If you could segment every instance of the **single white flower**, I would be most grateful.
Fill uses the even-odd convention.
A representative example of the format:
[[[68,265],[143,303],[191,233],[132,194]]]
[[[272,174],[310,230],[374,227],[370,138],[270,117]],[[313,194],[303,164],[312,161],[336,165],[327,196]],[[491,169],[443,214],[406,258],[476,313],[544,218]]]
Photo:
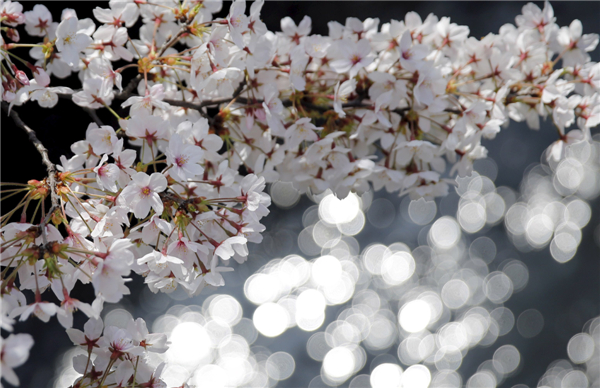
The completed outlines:
[[[7,339],[1,338],[1,362],[2,378],[12,385],[17,386],[19,385],[19,380],[13,368],[20,366],[28,359],[30,350],[34,343],[32,335],[26,334],[11,334]]]
[[[171,171],[176,176],[183,180],[189,179],[204,173],[204,168],[198,164],[202,159],[204,152],[200,147],[193,145],[184,143],[178,134],[173,134],[169,142],[169,146],[166,152],[168,164],[172,165]]]
[[[83,51],[86,47],[92,43],[91,37],[78,31],[78,21],[77,17],[70,17],[70,18],[63,20],[59,25],[56,32],[57,39],[56,46],[61,55],[61,59],[71,66],[75,65],[79,59],[79,52]]]
[[[139,172],[132,176],[132,180],[128,186],[123,190],[118,198],[118,204],[122,206],[127,206],[132,209],[136,218],[141,219],[145,218],[152,207],[157,214],[161,214],[163,210],[163,204],[161,199],[159,193],[164,191],[167,187],[167,181],[164,175],[158,173],[154,173],[149,176],[143,172]]]

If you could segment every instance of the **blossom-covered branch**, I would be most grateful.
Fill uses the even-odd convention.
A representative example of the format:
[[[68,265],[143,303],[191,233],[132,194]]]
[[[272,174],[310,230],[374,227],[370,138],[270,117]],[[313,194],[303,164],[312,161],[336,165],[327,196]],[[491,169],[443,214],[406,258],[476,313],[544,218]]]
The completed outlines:
[[[35,138],[13,108],[34,102],[51,109],[62,96],[90,112],[94,122],[81,127],[83,139],[71,145],[72,157],[62,156],[56,172],[42,145],[38,147],[50,174],[46,180],[18,184],[2,193],[23,196],[17,206],[1,217],[2,328],[12,329],[14,317],[24,321],[33,314],[46,322],[53,314],[69,331],[77,308],[91,318],[86,343],[89,357],[77,361],[81,385],[154,386],[161,371],[143,372],[137,367],[147,332],[141,322],[135,331],[104,330],[107,341],[91,366],[90,338],[100,338],[101,326],[98,320],[104,302],[116,303],[130,291],[126,285],[132,272],[140,274],[152,292],[171,292],[181,286],[191,297],[207,286],[222,287],[230,258],[242,264],[248,257],[247,242],[260,243],[271,198],[264,192],[267,182],[288,181],[301,193],[332,191],[340,197],[372,188],[427,199],[446,195],[455,175],[470,175],[475,160],[487,156],[480,140],[493,138],[512,118],[538,130],[540,117],[550,119],[557,129],[557,141],[550,146],[549,158],[562,159],[567,144],[590,139],[590,130],[600,123],[600,64],[591,62],[588,53],[598,45],[598,34],[582,34],[582,24],[576,20],[568,27],[558,27],[549,2],[542,8],[528,3],[515,21],[480,39],[469,37],[469,28],[431,14],[424,20],[412,11],[402,20],[379,25],[379,20],[348,18],[345,24],[329,22],[329,36],[311,35],[311,20],[307,16],[297,25],[288,17],[281,21],[281,32],[270,32],[260,18],[264,1],[253,2],[248,11],[244,0],[233,2],[226,18],[213,17],[222,7],[221,2],[112,0],[107,8],[95,7],[93,19],[79,19],[74,9],[65,9],[58,22],[41,3],[24,12],[21,4],[11,1],[0,2],[2,101],[17,124]],[[93,285],[96,299],[83,303],[70,295],[77,282]],[[104,108],[113,115],[118,126],[104,125],[93,112]],[[82,86],[77,91],[57,84],[76,72]],[[21,24],[33,43],[20,43],[18,28]],[[30,59],[18,56],[15,49],[28,47]],[[46,293],[54,293],[61,305],[47,301]],[[52,204],[47,216],[43,214],[48,195]],[[129,30],[140,23],[139,33],[131,36]],[[33,214],[26,212],[30,203],[37,204]],[[34,294],[34,303],[27,303],[26,293]],[[123,77],[131,73],[129,83],[123,88]],[[20,209],[19,222],[12,220]]]

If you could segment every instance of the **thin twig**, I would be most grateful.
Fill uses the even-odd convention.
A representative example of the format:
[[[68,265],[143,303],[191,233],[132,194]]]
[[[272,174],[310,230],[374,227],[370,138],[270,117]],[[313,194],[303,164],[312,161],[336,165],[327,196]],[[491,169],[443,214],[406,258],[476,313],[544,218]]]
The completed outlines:
[[[13,109],[8,113],[8,104],[2,101],[2,108],[6,111],[13,120],[15,124],[26,132],[30,141],[41,155],[42,161],[46,168],[48,173],[47,180],[49,187],[52,205],[45,217],[42,221],[40,225],[44,246],[47,244],[47,240],[45,230],[45,226],[50,219],[54,211],[59,207],[60,199],[57,193],[56,186],[57,186],[56,177],[56,166],[49,160],[48,151],[43,144],[37,137],[35,131],[24,123],[17,112]]]

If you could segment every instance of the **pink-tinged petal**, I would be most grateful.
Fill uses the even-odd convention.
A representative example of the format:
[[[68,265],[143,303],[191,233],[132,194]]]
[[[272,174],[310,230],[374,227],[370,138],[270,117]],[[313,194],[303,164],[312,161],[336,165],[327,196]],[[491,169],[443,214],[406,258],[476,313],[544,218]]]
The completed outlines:
[[[86,343],[86,341],[84,333],[77,329],[74,329],[70,328],[66,330],[66,332],[72,342],[77,345],[81,345]]]
[[[162,214],[164,207],[159,195],[157,194],[153,194],[150,198],[150,202],[152,207],[158,215]]]
[[[60,324],[66,329],[68,329],[72,327],[73,323],[73,317],[72,312],[69,312],[62,309],[59,309],[57,313],[57,318]]]
[[[132,180],[134,181],[136,185],[142,187],[149,186],[150,184],[151,177],[146,174],[142,172],[139,172],[132,176]]]
[[[346,59],[338,59],[340,60],[335,60],[330,62],[329,64],[332,69],[338,73],[345,73],[349,71],[352,67],[352,63],[350,60]]]
[[[153,191],[157,192],[161,192],[164,191],[167,187],[167,181],[166,177],[162,174],[158,173],[154,173],[150,176],[148,185]]]
[[[215,249],[215,255],[220,257],[224,260],[229,260],[230,257],[234,254],[234,250],[233,249],[230,245],[226,244],[221,244],[220,246]]]
[[[148,215],[151,206],[149,201],[147,200],[140,200],[134,207],[134,214],[138,219],[142,219]]]
[[[3,365],[2,372],[2,378],[4,379],[12,385],[14,386],[18,386],[19,385],[19,381],[18,377],[14,371],[9,367],[4,367]]]

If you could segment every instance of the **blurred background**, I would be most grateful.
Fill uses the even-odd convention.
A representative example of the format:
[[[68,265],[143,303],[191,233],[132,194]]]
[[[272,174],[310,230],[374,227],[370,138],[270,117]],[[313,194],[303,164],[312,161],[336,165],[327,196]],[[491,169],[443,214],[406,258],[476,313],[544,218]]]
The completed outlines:
[[[195,366],[221,362],[219,367],[204,367],[195,379],[205,387],[219,387],[234,353],[242,371],[260,366],[261,374],[245,386],[275,385],[283,387],[368,386],[370,377],[390,382],[400,373],[393,363],[414,377],[414,387],[422,386],[430,372],[431,385],[492,387],[537,386],[542,376],[549,387],[588,387],[598,383],[598,320],[588,322],[600,314],[600,212],[598,199],[600,148],[596,146],[572,150],[569,162],[560,166],[539,165],[542,153],[557,137],[550,124],[535,131],[513,122],[492,141],[484,141],[490,158],[476,163],[476,174],[460,182],[448,197],[429,203],[376,191],[340,201],[331,196],[301,197],[288,185],[279,183],[270,188],[274,203],[267,218],[263,244],[252,245],[248,262],[225,274],[226,286],[190,299],[180,292],[153,295],[136,275],[128,285],[132,293],[116,305],[107,304],[102,315],[116,326],[129,315],[145,318],[150,330],[170,332],[174,351],[163,356],[174,365],[165,372],[173,382]],[[380,24],[402,18],[408,11],[416,11],[424,19],[430,12],[470,28],[471,35],[479,38],[512,22],[526,2],[271,2],[265,3],[261,17],[271,31],[278,31],[280,18],[291,16],[297,24],[306,14],[312,18],[312,33],[326,35],[329,20],[345,23],[346,17],[379,18]],[[30,332],[36,341],[28,362],[16,370],[23,388],[67,387],[73,380],[71,344],[64,330],[54,318],[47,325],[34,319],[15,325],[15,332]],[[17,110],[49,150],[51,160],[58,163],[60,155],[71,156],[70,144],[83,138],[90,118],[69,101],[61,101],[50,111],[31,103]],[[2,181],[19,182],[45,177],[38,155],[21,130],[2,115]],[[553,2],[559,27],[580,18],[585,33],[598,33],[599,2]],[[57,21],[63,8],[75,8],[79,18],[91,17],[97,2],[46,2]],[[75,295],[86,301],[94,297],[91,287],[80,287]],[[596,345],[581,334],[575,342],[569,340],[585,330],[595,335]],[[225,338],[234,334],[226,345],[211,344],[208,338]],[[85,321],[81,313],[75,315],[75,327],[81,327]],[[100,111],[101,120],[111,124],[111,115]],[[414,367],[417,363],[429,366],[429,372]],[[587,370],[587,385],[578,370]],[[35,3],[23,2],[26,11]],[[575,181],[563,178],[579,174]],[[600,60],[597,49],[592,60]]]

